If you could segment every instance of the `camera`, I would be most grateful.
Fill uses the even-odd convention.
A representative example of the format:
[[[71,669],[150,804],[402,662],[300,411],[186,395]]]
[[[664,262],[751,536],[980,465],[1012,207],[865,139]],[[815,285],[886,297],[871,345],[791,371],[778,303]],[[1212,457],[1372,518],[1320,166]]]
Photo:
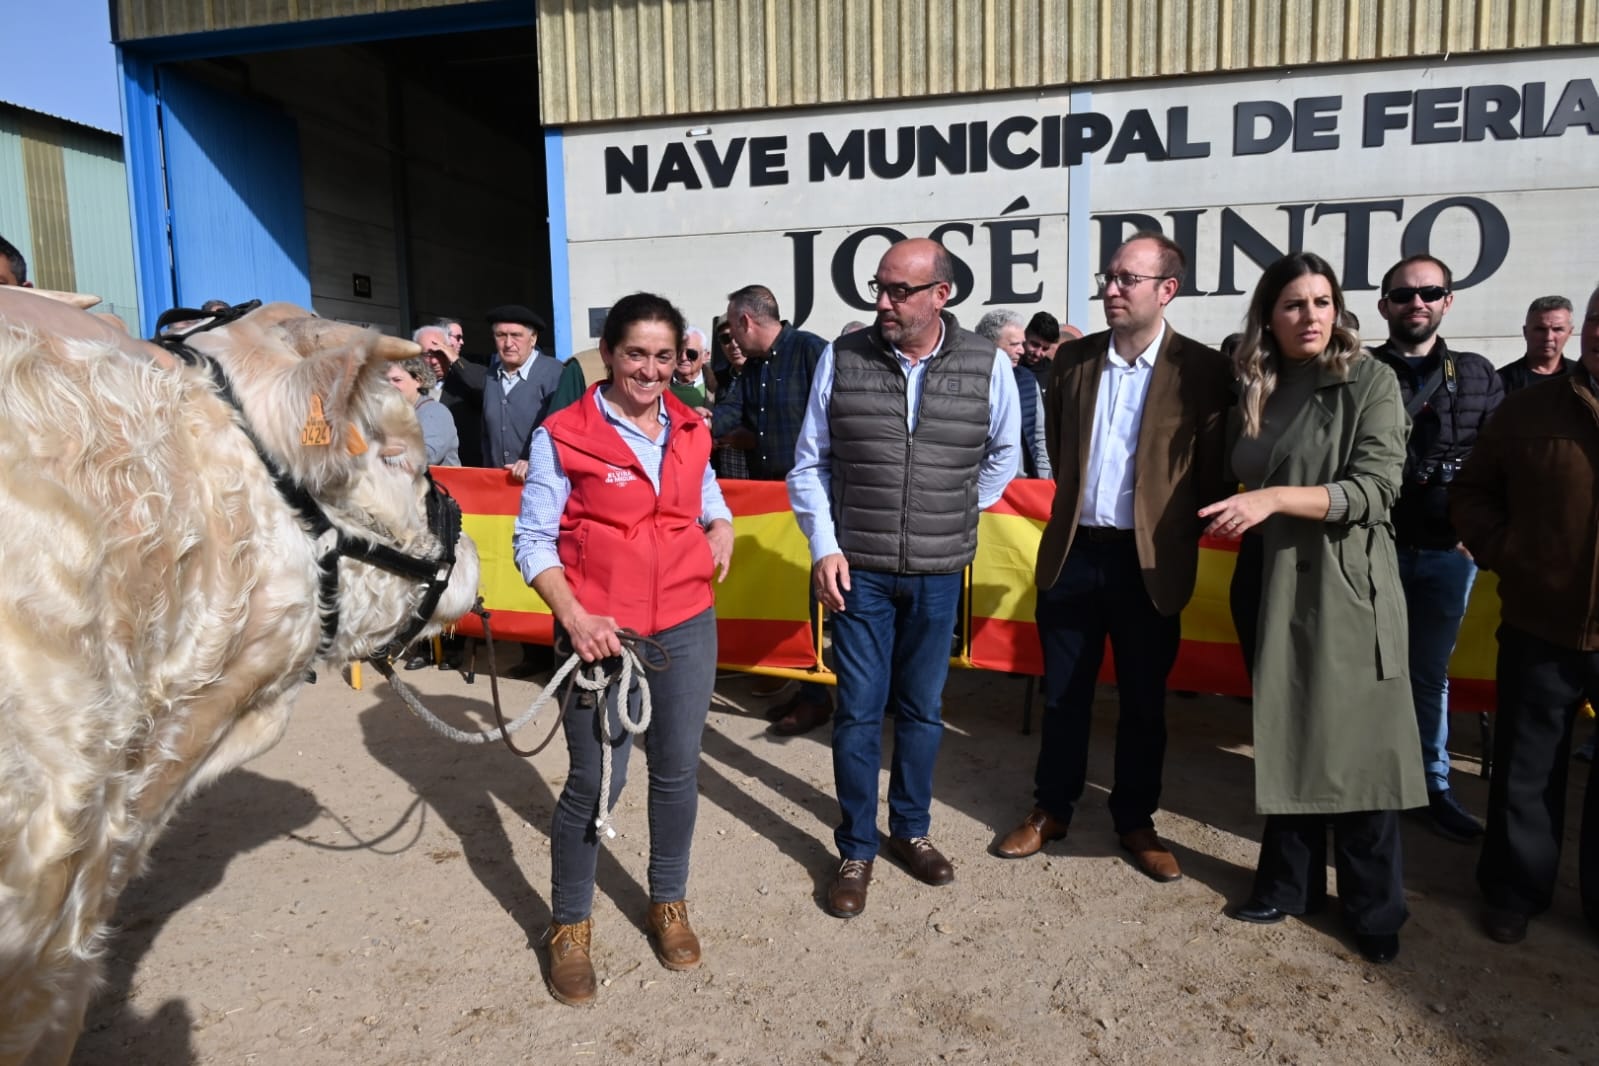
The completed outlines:
[[[1424,487],[1451,484],[1458,473],[1462,464],[1452,460],[1420,460],[1408,459],[1405,466],[1405,483]]]

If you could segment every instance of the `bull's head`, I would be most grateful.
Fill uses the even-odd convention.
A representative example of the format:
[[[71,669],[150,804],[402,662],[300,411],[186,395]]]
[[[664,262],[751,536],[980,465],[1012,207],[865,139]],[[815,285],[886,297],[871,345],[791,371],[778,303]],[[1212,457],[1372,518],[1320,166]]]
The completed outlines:
[[[192,334],[189,344],[221,365],[251,429],[273,462],[317,501],[332,522],[348,537],[365,539],[417,558],[436,558],[442,546],[428,522],[426,460],[422,434],[413,410],[381,376],[385,362],[419,354],[418,346],[354,326],[318,318],[292,305],[271,303],[227,324]],[[340,634],[331,659],[357,658],[374,653],[403,629],[403,619],[422,601],[422,585],[378,567],[348,560],[340,564]],[[475,545],[463,534],[456,547],[457,563],[423,637],[465,613],[475,600],[479,570]]]

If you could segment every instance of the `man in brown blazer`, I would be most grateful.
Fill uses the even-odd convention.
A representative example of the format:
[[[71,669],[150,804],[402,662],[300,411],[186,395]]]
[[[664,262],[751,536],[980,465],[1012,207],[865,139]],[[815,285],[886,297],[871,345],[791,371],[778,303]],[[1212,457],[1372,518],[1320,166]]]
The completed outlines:
[[[1581,362],[1572,373],[1549,377],[1506,398],[1487,424],[1448,493],[1452,520],[1481,568],[1497,572],[1501,615],[1497,664],[1497,709],[1486,835],[1476,872],[1487,905],[1482,921],[1486,935],[1502,943],[1517,943],[1526,937],[1529,918],[1550,908],[1558,879],[1567,805],[1567,772],[1573,721],[1584,699],[1599,701],[1599,536],[1594,517],[1599,511],[1599,291],[1591,293],[1581,324]],[[1599,930],[1599,772],[1589,771],[1580,837],[1579,889],[1588,921]]]
[[[1179,865],[1154,832],[1152,816],[1159,803],[1165,744],[1165,684],[1180,643],[1180,613],[1193,593],[1201,528],[1197,510],[1229,492],[1222,434],[1232,398],[1230,365],[1218,352],[1175,333],[1163,318],[1187,267],[1182,249],[1159,233],[1138,233],[1118,248],[1098,282],[1109,330],[1063,345],[1056,354],[1045,405],[1047,447],[1056,477],[1056,494],[1037,560],[1037,625],[1045,662],[1045,704],[1033,812],[995,847],[1000,857],[1023,858],[1064,836],[1084,789],[1095,686],[1108,636],[1114,653],[1120,698],[1114,785],[1108,804],[1121,842],[1141,872],[1160,882],[1180,879]]]

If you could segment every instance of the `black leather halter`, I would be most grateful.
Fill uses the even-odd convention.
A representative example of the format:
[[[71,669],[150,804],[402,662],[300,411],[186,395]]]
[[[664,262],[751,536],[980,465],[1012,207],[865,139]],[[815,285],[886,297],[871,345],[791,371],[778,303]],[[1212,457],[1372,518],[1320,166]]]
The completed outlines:
[[[222,399],[236,412],[238,424],[269,473],[281,497],[295,512],[309,536],[318,543],[331,532],[332,542],[318,559],[319,579],[318,606],[323,629],[316,654],[325,655],[334,645],[339,627],[338,558],[353,558],[420,583],[427,582],[423,597],[400,634],[375,654],[388,658],[398,654],[424,629],[451,579],[462,525],[460,508],[451,495],[425,472],[429,485],[426,501],[429,529],[441,546],[436,556],[414,556],[362,536],[352,536],[336,526],[307,488],[278,466],[252,430],[221,364],[187,345],[188,336],[233,322],[260,305],[258,299],[213,313],[174,307],[158,318],[155,342],[187,365],[206,369]],[[161,332],[172,323],[201,320],[181,333]]]

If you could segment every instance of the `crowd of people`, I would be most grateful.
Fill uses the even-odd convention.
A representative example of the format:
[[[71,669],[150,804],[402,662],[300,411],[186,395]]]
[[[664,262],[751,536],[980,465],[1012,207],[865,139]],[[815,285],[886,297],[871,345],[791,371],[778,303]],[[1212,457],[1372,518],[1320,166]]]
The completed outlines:
[[[501,305],[486,316],[496,354],[487,362],[464,356],[461,322],[440,320],[414,332],[424,356],[390,367],[388,378],[416,410],[431,462],[500,468],[523,485],[512,550],[523,576],[551,607],[560,640],[586,661],[613,660],[626,644],[648,664],[649,935],[663,966],[689,970],[702,956],[686,908],[700,743],[716,672],[713,582],[733,565],[733,533],[717,478],[783,480],[812,558],[812,595],[829,619],[837,692],[809,683],[770,710],[774,732],[793,736],[831,721],[838,862],[822,898],[829,914],[849,919],[865,911],[880,848],[923,883],[949,885],[956,866],[932,841],[931,810],[950,645],[979,518],[1016,476],[1054,480],[1053,504],[1036,559],[1036,624],[1044,662],[1044,714],[1030,812],[992,847],[998,859],[1024,860],[1067,835],[1084,793],[1096,682],[1107,642],[1117,662],[1119,703],[1109,815],[1132,864],[1155,883],[1181,879],[1181,864],[1156,831],[1166,744],[1165,699],[1204,534],[1239,543],[1230,602],[1252,688],[1256,808],[1266,817],[1252,892],[1228,911],[1239,921],[1270,924],[1326,907],[1329,839],[1343,918],[1361,954],[1377,964],[1394,959],[1407,915],[1399,812],[1417,810],[1444,837],[1483,844],[1477,867],[1488,937],[1515,944],[1555,894],[1574,718],[1599,687],[1599,288],[1583,307],[1580,361],[1563,357],[1576,310],[1567,296],[1543,296],[1527,308],[1524,357],[1504,367],[1447,343],[1439,330],[1456,297],[1450,267],[1430,254],[1409,255],[1384,272],[1376,305],[1388,336],[1367,348],[1332,265],[1308,251],[1289,254],[1263,270],[1240,330],[1217,349],[1178,333],[1166,316],[1189,268],[1180,245],[1147,231],[1112,250],[1095,282],[1108,328],[1088,336],[1045,313],[988,312],[967,331],[950,311],[955,264],[936,241],[908,238],[888,248],[869,283],[877,313],[829,340],[786,323],[770,288],[739,287],[708,331],[690,326],[667,298],[643,292],[618,299],[603,324],[598,381],[539,350],[548,325],[526,306]],[[623,788],[643,691],[616,693],[563,723],[571,765],[553,820],[549,989],[565,1004],[591,1002],[593,874],[607,814]],[[1494,757],[1486,826],[1454,796],[1448,750],[1448,665],[1479,567],[1496,572],[1502,603]],[[1587,917],[1599,927],[1599,791],[1587,791],[1581,893]],[[887,837],[879,838],[878,789],[885,721],[890,723]],[[0,241],[0,280],[26,281],[26,264]]]

